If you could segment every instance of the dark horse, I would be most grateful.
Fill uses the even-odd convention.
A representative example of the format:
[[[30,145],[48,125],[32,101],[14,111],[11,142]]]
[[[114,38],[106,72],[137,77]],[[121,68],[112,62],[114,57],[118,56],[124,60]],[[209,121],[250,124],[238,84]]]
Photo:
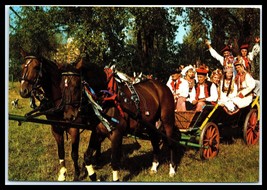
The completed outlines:
[[[20,90],[19,90],[21,98],[29,98],[34,95],[39,98],[41,103],[36,109],[27,114],[30,116],[35,112],[44,113],[47,119],[56,120],[63,119],[63,112],[57,111],[48,111],[54,108],[61,104],[62,96],[60,88],[61,76],[61,72],[57,64],[43,57],[38,57],[33,55],[29,55],[26,51],[21,50],[21,54],[24,58],[24,62],[22,65],[22,76],[20,80]],[[70,134],[71,138],[72,148],[71,156],[74,163],[75,173],[74,180],[77,181],[80,174],[78,163],[79,134],[79,128],[74,128],[66,127],[55,125],[51,125],[52,133],[55,139],[57,144],[59,161],[60,167],[58,177],[58,181],[65,181],[66,172],[65,161],[64,136],[64,132],[66,131]]]
[[[156,174],[159,163],[160,140],[163,136],[164,142],[167,142],[170,152],[169,156],[170,160],[170,168],[169,175],[172,176],[175,174],[173,156],[175,144],[173,138],[176,137],[174,131],[174,101],[172,93],[166,85],[154,79],[148,79],[135,84],[130,80],[128,76],[114,69],[108,68],[102,68],[83,59],[82,59],[75,65],[65,67],[65,72],[62,73],[62,81],[61,85],[63,100],[65,101],[64,118],[73,122],[77,122],[88,123],[89,129],[92,130],[88,148],[84,155],[85,165],[90,178],[93,182],[97,179],[92,164],[92,158],[94,151],[98,148],[100,143],[107,137],[111,142],[111,165],[113,172],[113,181],[119,181],[118,173],[120,166],[120,162],[123,136],[134,131],[145,131],[149,136],[153,149],[153,158],[151,172]],[[163,129],[161,135],[155,124],[160,119],[162,122]]]

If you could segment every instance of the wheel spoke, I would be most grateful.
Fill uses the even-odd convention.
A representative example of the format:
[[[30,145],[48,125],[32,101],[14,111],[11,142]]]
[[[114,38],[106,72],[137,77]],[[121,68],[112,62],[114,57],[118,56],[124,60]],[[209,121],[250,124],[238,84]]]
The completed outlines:
[[[208,139],[204,139],[203,142],[204,147],[205,146],[209,146],[209,140]]]
[[[216,130],[214,127],[211,137],[211,139],[216,139],[217,135]]]
[[[257,113],[255,112],[253,112],[250,117],[249,122],[250,125],[255,126],[256,126],[257,122]]]
[[[248,133],[247,137],[247,141],[250,145],[252,138],[253,140],[253,134],[252,133]]]
[[[209,159],[211,155],[211,151],[210,147],[207,151],[207,156]]]
[[[244,125],[244,130],[243,137],[247,145],[251,144],[252,145],[257,143],[259,138],[259,128],[258,113],[256,109],[253,109],[247,114]]]
[[[212,126],[211,131],[211,136],[214,136],[212,134],[215,134],[216,129],[213,127]]]
[[[210,126],[207,130],[207,138],[210,139],[211,139],[213,132],[212,128]]]
[[[259,136],[259,132],[257,128],[257,125],[252,126],[248,124],[247,129],[247,134],[246,132],[247,137],[246,140],[247,138],[247,143],[250,144],[255,144],[257,141]]]

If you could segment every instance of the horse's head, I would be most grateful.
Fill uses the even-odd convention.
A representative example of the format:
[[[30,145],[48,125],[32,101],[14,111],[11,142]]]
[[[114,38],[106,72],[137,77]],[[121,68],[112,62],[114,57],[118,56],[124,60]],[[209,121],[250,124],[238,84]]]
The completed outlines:
[[[87,99],[82,97],[85,95],[84,84],[90,89],[92,94],[96,97],[101,94],[101,90],[107,90],[107,80],[106,75],[103,68],[100,67],[95,64],[86,61],[82,59],[77,62],[72,64],[65,64],[65,66],[61,68],[62,72],[61,84],[60,84],[64,106],[64,119],[70,120],[74,120],[78,118],[79,111],[84,111],[88,112],[88,104],[87,106],[88,101],[82,102]]]
[[[22,65],[22,74],[20,80],[20,91],[19,91],[22,98],[26,98],[30,97],[32,90],[38,87],[40,83],[40,79],[42,76],[42,62],[35,56],[29,55],[25,52],[23,50],[22,54],[24,61]]]
[[[80,72],[77,70],[71,65],[65,65],[65,66],[61,68],[62,72],[60,87],[62,94],[62,99],[64,107],[64,119],[69,120],[74,120],[77,118],[79,109],[81,105],[81,91],[82,89]]]

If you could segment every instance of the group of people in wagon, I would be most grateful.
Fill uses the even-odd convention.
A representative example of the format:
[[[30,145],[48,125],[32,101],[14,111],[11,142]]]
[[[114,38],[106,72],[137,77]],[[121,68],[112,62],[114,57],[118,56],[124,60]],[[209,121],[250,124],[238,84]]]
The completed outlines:
[[[208,40],[205,41],[211,56],[216,59],[221,63],[223,69],[216,69],[212,71],[210,77],[208,76],[209,68],[204,64],[200,64],[196,66],[189,65],[185,67],[176,68],[171,74],[166,84],[170,89],[173,94],[176,105],[175,110],[176,112],[193,110],[196,111],[201,111],[206,104],[218,104],[224,108],[229,114],[237,113],[240,108],[244,108],[252,103],[254,97],[259,95],[260,82],[254,78],[251,72],[251,65],[252,67],[254,57],[260,53],[259,37],[255,37],[255,43],[251,51],[249,53],[249,44],[244,44],[239,47],[240,54],[234,58],[231,46],[227,45],[221,50],[222,56],[213,48]]]

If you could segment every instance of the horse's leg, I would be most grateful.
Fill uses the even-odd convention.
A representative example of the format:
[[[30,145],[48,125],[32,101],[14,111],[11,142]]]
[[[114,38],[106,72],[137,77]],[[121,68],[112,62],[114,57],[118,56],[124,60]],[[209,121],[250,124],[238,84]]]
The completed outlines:
[[[52,129],[52,133],[56,141],[58,150],[58,154],[59,160],[60,168],[58,176],[58,181],[65,181],[66,179],[66,174],[67,170],[65,164],[65,157],[64,140],[64,131],[63,129],[56,126],[52,126],[51,131]]]
[[[174,134],[173,136],[174,131],[172,121],[175,121],[173,120],[175,119],[171,120],[168,115],[168,117],[162,117],[163,125],[165,129],[167,140],[168,148],[170,151],[170,159],[169,168],[170,166],[169,172],[169,176],[172,177],[175,175],[174,162],[174,149],[175,145],[173,141],[173,138]]]
[[[159,156],[160,150],[159,145],[160,139],[159,135],[152,130],[151,129],[150,135],[151,143],[153,150],[153,155],[152,166],[150,170],[151,175],[152,174],[157,173],[157,168],[159,164]]]
[[[101,153],[101,143],[99,143],[97,148],[96,149],[95,157],[96,159],[96,164],[99,165]]]
[[[96,131],[97,130],[92,130],[89,142],[88,147],[85,153],[84,154],[84,160],[86,169],[90,179],[92,180],[90,181],[96,181],[97,179],[96,173],[95,172],[93,168],[93,156],[94,152],[98,150],[98,149],[101,144],[101,142]]]
[[[112,132],[109,137],[109,138],[111,142],[111,165],[113,172],[112,170],[113,179],[114,183],[116,181],[119,181],[119,172],[118,174],[121,164],[120,166],[121,161],[121,157],[122,153],[121,154],[122,144],[123,135],[118,129],[113,131]]]
[[[79,179],[80,171],[78,163],[78,153],[80,137],[79,129],[77,128],[69,128],[69,130],[68,131],[71,137],[72,149],[71,156],[74,164],[75,174],[74,172],[74,177],[73,181],[78,181]]]
[[[169,173],[170,177],[173,177],[175,175],[174,162],[174,149],[175,145],[173,140],[174,134],[174,125],[175,119],[174,112],[172,108],[172,106],[163,106],[161,110],[161,116],[162,124],[165,130],[168,146],[169,151],[170,149],[170,162],[169,164],[170,168]],[[166,105],[168,105],[167,102]],[[180,139],[176,139],[179,140],[181,140]],[[168,99],[163,99],[166,100]],[[180,138],[180,136],[178,137]]]

